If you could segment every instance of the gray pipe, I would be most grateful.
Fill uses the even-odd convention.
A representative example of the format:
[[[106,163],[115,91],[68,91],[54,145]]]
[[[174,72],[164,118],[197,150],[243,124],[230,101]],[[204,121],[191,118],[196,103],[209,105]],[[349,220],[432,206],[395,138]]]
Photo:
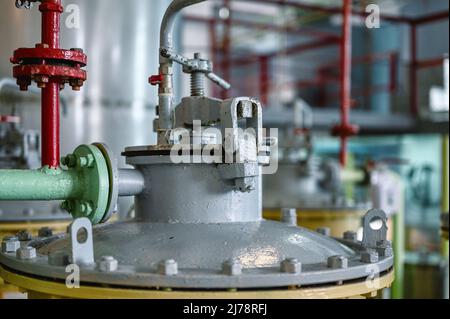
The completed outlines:
[[[164,16],[161,26],[160,40],[160,44],[161,48],[173,49],[173,31],[174,27],[175,19],[178,13],[183,9],[194,4],[206,1],[208,0],[174,0],[169,6]]]
[[[162,83],[160,84],[159,91],[159,113],[158,130],[169,130],[173,128],[173,106],[174,102],[173,100],[174,96],[173,89],[173,78],[172,61],[164,57],[160,53],[160,68],[159,72],[163,77]],[[164,49],[171,50],[173,49],[173,35],[175,20],[178,13],[183,9],[187,7],[208,0],[174,0],[169,6],[165,14],[161,25],[160,36],[160,50]],[[164,138],[164,134],[158,136],[158,144],[167,144],[167,142]]]
[[[132,196],[139,195],[144,189],[145,185],[145,181],[143,176],[141,172],[133,169],[121,169],[117,172],[119,172],[119,196],[123,197],[126,196]]]

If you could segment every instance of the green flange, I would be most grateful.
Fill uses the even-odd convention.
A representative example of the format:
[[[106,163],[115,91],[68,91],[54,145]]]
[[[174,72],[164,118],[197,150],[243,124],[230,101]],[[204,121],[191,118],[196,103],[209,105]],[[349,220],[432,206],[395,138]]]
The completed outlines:
[[[52,169],[45,167],[38,170],[0,170],[0,200],[65,200],[61,206],[75,218],[84,217],[89,218],[93,224],[98,224],[103,220],[109,205],[110,179],[107,161],[98,147],[93,145],[81,145],[71,154],[60,160],[68,169]]]
[[[69,171],[76,171],[82,184],[81,190],[81,194],[74,199],[68,199],[63,203],[61,207],[69,212],[75,218],[86,217],[90,219],[93,224],[97,224],[101,222],[108,206],[109,188],[109,173],[106,161],[101,151],[95,145],[80,145],[74,152],[61,159],[61,163],[67,167]]]

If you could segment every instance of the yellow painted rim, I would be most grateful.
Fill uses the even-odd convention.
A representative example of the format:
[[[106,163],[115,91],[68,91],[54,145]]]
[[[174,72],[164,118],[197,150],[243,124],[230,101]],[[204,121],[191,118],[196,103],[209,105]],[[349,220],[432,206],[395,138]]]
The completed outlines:
[[[394,279],[394,272],[392,271],[374,281],[353,283],[340,285],[308,288],[297,288],[282,290],[230,291],[170,291],[152,290],[86,286],[82,286],[78,288],[69,289],[62,283],[34,278],[14,273],[7,270],[0,266],[0,276],[10,283],[27,291],[45,295],[62,298],[87,299],[335,299],[373,296],[380,290],[389,287],[392,283]]]
[[[67,221],[52,221],[32,222],[28,221],[20,222],[1,222],[0,225],[0,233],[2,232],[6,232],[25,229],[34,230],[39,230],[40,228],[47,227],[59,229],[65,229],[67,226],[71,221],[69,220]]]
[[[443,238],[447,240],[449,240],[449,231],[447,230],[442,229],[441,232],[442,239]]]
[[[322,220],[326,219],[329,220],[333,219],[338,220],[346,219],[361,218],[365,215],[366,211],[352,210],[335,210],[337,211],[329,210],[319,210],[315,211],[301,210],[297,210],[297,216],[299,220],[303,220],[307,219],[312,220]],[[281,212],[278,210],[264,210],[263,214],[264,218],[272,220],[280,220],[281,216]]]

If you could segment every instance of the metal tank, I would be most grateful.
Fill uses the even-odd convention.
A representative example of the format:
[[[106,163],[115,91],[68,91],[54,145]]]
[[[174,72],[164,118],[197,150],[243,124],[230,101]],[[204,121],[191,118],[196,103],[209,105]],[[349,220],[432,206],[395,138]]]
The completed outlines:
[[[339,240],[289,224],[264,220],[262,214],[261,176],[270,161],[270,151],[262,129],[262,107],[256,99],[244,97],[221,100],[204,96],[204,82],[206,78],[227,89],[230,85],[215,75],[210,62],[198,54],[187,59],[175,53],[172,37],[176,15],[186,7],[206,0],[174,0],[167,10],[161,28],[159,73],[150,78],[150,83],[159,87],[158,144],[149,146],[134,146],[125,149],[124,156],[133,169],[118,169],[115,155],[103,144],[82,145],[61,160],[62,167],[17,171],[0,170],[0,200],[23,199],[65,199],[63,207],[75,217],[66,235],[48,237],[42,236],[25,241],[15,237],[3,241],[0,257],[0,276],[27,291],[30,297],[115,298],[340,298],[372,296],[393,282],[393,255],[391,243],[386,240],[386,215],[380,210],[371,210],[364,216],[364,234],[361,242],[350,234]],[[108,219],[119,196],[135,196],[136,218],[132,220],[100,225]],[[184,72],[191,75],[192,94],[176,105],[173,88],[173,63],[182,64]],[[68,269],[81,269],[81,285],[79,289],[71,289],[64,284]],[[372,220],[381,220],[381,226],[378,230],[371,227]],[[41,189],[31,187],[36,180],[43,184]],[[23,189],[17,188],[20,178]]]
[[[335,237],[340,237],[347,231],[358,232],[362,225],[362,218],[370,205],[366,202],[349,201],[345,196],[343,183],[344,179],[349,180],[363,180],[365,176],[363,172],[343,170],[335,160],[316,157],[312,153],[312,140],[308,128],[299,122],[297,129],[284,128],[280,137],[280,151],[278,157],[278,169],[276,174],[263,176],[263,197],[264,217],[273,220],[280,220],[287,217],[283,216],[283,208],[290,208],[296,210],[298,225],[313,230],[319,230]]]

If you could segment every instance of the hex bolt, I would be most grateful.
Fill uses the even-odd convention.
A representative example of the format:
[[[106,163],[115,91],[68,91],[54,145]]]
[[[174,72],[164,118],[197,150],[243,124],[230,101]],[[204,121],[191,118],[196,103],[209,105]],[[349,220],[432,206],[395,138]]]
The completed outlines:
[[[357,233],[353,231],[346,231],[345,233],[344,231],[343,238],[346,240],[352,241],[356,241],[357,239]]]
[[[281,222],[285,223],[291,226],[297,226],[297,213],[295,208],[283,208],[281,211]]]
[[[3,253],[15,253],[20,247],[20,242],[17,237],[11,236],[6,236],[8,237],[3,238],[1,246],[2,252]]]
[[[45,237],[43,238],[51,237],[53,234],[53,230],[51,228],[47,227],[41,227],[43,228],[39,229],[38,234],[39,237]]]
[[[16,253],[17,258],[21,259],[22,260],[29,260],[33,259],[37,257],[37,253],[35,248],[34,247],[26,246],[28,247],[23,247],[18,249]]]
[[[69,254],[63,251],[59,251],[51,253],[48,256],[48,264],[55,266],[66,266],[70,264],[70,259]]]
[[[378,262],[379,258],[379,256],[377,252],[372,250],[368,250],[361,253],[361,260],[363,263],[367,263],[369,264]]]
[[[117,270],[118,268],[118,260],[111,256],[103,256],[97,264],[98,268],[101,272],[113,272]]]
[[[85,215],[90,215],[92,213],[93,209],[93,207],[91,203],[86,201],[87,202],[84,202],[80,203],[80,211]]]
[[[330,256],[327,260],[327,264],[329,268],[338,269],[348,268],[348,260],[346,257],[339,255],[335,255],[337,256]]]
[[[70,168],[75,167],[77,163],[77,159],[75,155],[74,154],[70,154],[62,158],[61,159],[61,163],[66,166]]]
[[[393,256],[393,251],[391,242],[386,240],[382,240],[382,241],[377,242],[377,247],[376,249],[380,257],[389,257]]]
[[[70,51],[81,52],[79,53],[84,53],[83,49],[79,48],[71,48]]]
[[[228,260],[222,264],[222,270],[223,274],[232,276],[241,275],[242,273],[242,268],[241,264],[237,261],[233,260]]]
[[[326,236],[330,236],[331,232],[330,228],[326,227],[321,227],[317,229],[316,232],[322,235]]]
[[[280,265],[280,271],[284,273],[297,274],[301,273],[302,269],[302,264],[295,258],[290,258],[283,260]]]
[[[89,155],[83,156],[78,158],[77,163],[79,167],[84,168],[89,168],[93,166],[94,162],[94,158],[91,154],[87,154]]]
[[[158,271],[160,274],[170,276],[179,274],[178,273],[178,265],[176,261],[172,259],[168,259],[170,260],[165,260],[160,262],[158,266]]]
[[[25,230],[19,231],[16,235],[19,241],[28,241],[32,240],[32,236],[31,233]]]

